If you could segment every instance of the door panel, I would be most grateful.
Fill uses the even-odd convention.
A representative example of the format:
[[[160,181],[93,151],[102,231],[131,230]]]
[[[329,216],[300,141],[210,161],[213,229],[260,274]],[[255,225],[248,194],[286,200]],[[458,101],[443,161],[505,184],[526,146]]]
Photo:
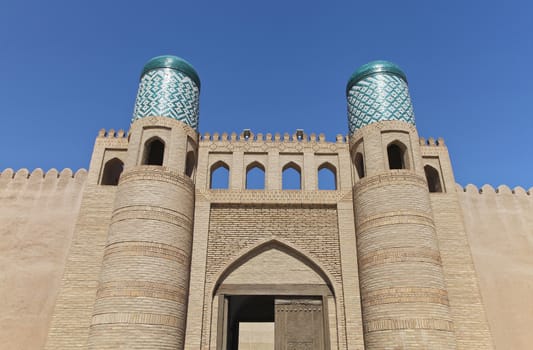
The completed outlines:
[[[277,298],[275,301],[275,334],[276,350],[325,350],[324,341],[324,326],[322,301],[319,299],[299,299],[293,298],[287,299]]]

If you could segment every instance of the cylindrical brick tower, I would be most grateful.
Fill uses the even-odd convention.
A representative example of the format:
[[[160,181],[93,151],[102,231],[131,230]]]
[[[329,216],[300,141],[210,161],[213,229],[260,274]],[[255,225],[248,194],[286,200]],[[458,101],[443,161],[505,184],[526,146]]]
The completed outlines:
[[[354,165],[354,209],[356,217],[357,244],[365,344],[365,350],[386,349],[456,349],[455,338],[429,195],[421,158],[418,135],[414,123],[414,115],[405,75],[398,66],[386,61],[375,61],[361,67],[351,77],[347,85],[348,115],[350,134],[350,148]]]
[[[200,81],[197,74],[191,65],[176,56],[161,56],[148,61],[142,73],[129,138],[129,144],[124,169],[119,182],[106,245],[89,338],[89,349],[99,350],[108,349],[183,349],[189,281],[194,205],[194,175],[196,166],[198,137],[197,132]]]

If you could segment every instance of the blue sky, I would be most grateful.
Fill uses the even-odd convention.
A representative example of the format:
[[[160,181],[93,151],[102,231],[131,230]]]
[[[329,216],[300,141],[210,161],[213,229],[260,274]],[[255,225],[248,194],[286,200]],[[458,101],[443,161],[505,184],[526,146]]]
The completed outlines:
[[[419,133],[425,137],[443,137],[450,151],[457,181],[464,185],[468,183],[532,187],[533,171],[531,136],[533,129],[533,3],[522,1],[489,2],[483,1],[337,1],[210,1],[70,1],[4,1],[0,6],[0,98],[3,128],[0,135],[0,168],[87,168],[94,140],[100,128],[128,129],[141,70],[145,62],[153,56],[172,54],[185,58],[194,65],[202,81],[200,116],[200,132],[240,131],[247,127],[256,132],[292,132],[298,128],[317,133],[323,132],[331,141],[337,133],[347,134],[345,86],[350,75],[360,65],[375,59],[391,60],[401,66],[408,77]]]

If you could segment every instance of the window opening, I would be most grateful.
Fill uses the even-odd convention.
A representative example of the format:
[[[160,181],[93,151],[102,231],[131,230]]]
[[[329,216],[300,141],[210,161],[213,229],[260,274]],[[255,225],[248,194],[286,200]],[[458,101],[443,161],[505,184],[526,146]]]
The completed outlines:
[[[336,171],[334,166],[328,163],[325,163],[318,168],[318,190],[337,190],[336,175]]]
[[[196,159],[195,154],[193,151],[189,151],[187,154],[186,159],[186,164],[185,173],[188,177],[192,177],[195,167],[196,163]]]
[[[363,156],[360,152],[357,152],[355,156],[355,165],[358,176],[360,179],[365,177],[365,170]]]
[[[218,162],[211,167],[210,182],[210,189],[229,189],[229,169],[228,165],[223,162]]]
[[[300,169],[296,164],[291,162],[284,167],[282,173],[282,190],[297,190],[301,189],[301,173]]]
[[[429,192],[432,193],[442,192],[442,187],[440,179],[439,173],[436,169],[429,165],[424,166],[424,168],[425,173]]]
[[[254,162],[247,167],[246,176],[246,180],[245,189],[265,189],[265,170],[263,166],[258,162]]]
[[[143,164],[146,165],[157,165],[162,166],[163,164],[165,145],[160,139],[156,138],[147,142],[145,148],[145,154]]]
[[[387,147],[387,151],[389,163],[389,169],[405,169],[406,167],[404,156],[405,154],[405,147],[400,147],[398,144],[394,143],[392,144],[391,144]]]
[[[118,158],[114,158],[108,161],[107,161],[104,167],[101,183],[101,185],[109,185],[114,186],[118,185],[119,179],[121,174],[123,170],[124,165],[122,161]]]

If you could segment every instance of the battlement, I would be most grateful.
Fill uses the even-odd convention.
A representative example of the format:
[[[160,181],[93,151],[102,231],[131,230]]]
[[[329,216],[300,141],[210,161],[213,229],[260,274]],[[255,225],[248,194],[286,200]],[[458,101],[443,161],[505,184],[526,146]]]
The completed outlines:
[[[495,188],[488,184],[484,185],[480,188],[472,184],[469,184],[464,187],[457,183],[456,186],[457,192],[461,192],[473,194],[506,195],[529,196],[533,196],[533,187],[526,191],[523,187],[519,186],[513,187],[515,188],[511,190],[507,185],[501,185]]]
[[[419,140],[420,147],[421,146],[429,146],[444,147],[446,146],[443,138],[442,137],[438,137],[436,141],[435,138],[431,137],[426,140],[424,137],[420,137]]]
[[[116,131],[112,129],[107,130],[103,128],[101,129],[100,129],[98,134],[98,138],[127,138],[130,132],[126,132],[122,129],[118,129],[120,130]]]
[[[312,133],[308,135],[302,131],[297,131],[292,134],[286,133],[265,133],[267,134],[259,133],[255,134],[249,130],[245,130],[238,134],[235,131],[230,134],[226,132],[219,133],[217,132],[212,133],[206,132],[201,137],[201,141],[211,141],[215,142],[220,141],[260,142],[290,142],[313,143],[327,143],[325,135],[321,133],[319,134]],[[338,143],[348,143],[348,136],[337,134],[335,142]]]
[[[16,172],[10,168],[5,168],[0,174],[0,187],[4,187],[11,182],[20,182],[27,181],[31,183],[35,182],[39,182],[43,180],[47,182],[51,181],[64,182],[62,181],[74,180],[78,182],[83,182],[87,175],[87,170],[82,168],[78,170],[74,173],[70,168],[66,168],[58,172],[58,170],[54,168],[50,169],[46,173],[40,168],[36,168],[30,173],[28,169],[24,168],[17,170]]]

